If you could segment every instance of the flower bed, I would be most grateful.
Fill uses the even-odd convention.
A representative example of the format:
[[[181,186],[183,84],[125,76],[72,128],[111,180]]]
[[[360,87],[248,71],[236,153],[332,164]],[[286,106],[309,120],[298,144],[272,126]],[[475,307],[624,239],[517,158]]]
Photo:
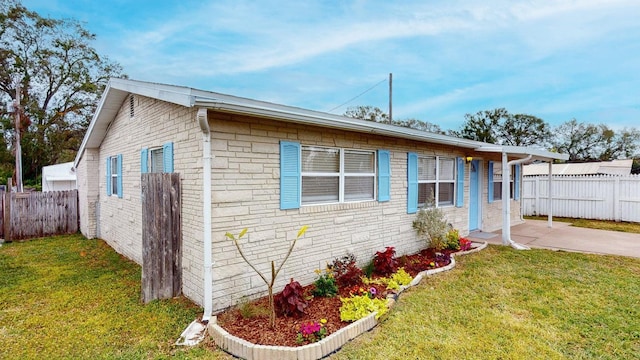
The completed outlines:
[[[317,270],[318,277],[315,283],[298,289],[306,303],[302,312],[295,315],[276,317],[275,329],[269,326],[268,298],[263,298],[243,304],[220,314],[210,325],[210,333],[217,345],[236,356],[249,359],[265,359],[273,357],[291,359],[315,359],[325,356],[341,347],[344,343],[375,326],[378,318],[395,300],[398,294],[409,286],[416,285],[423,277],[453,268],[455,261],[452,256],[481,250],[487,243],[477,244],[465,243],[466,239],[460,239],[465,250],[456,251],[446,250],[439,254],[428,250],[412,255],[396,257],[392,247],[377,253],[370,269],[355,269],[355,258],[347,256],[335,260],[331,267],[324,271]],[[335,282],[337,296],[329,297],[321,296],[322,293],[331,293],[331,281]],[[372,277],[362,276],[367,270]],[[345,318],[356,321],[347,322]],[[406,272],[398,271],[401,267]]]

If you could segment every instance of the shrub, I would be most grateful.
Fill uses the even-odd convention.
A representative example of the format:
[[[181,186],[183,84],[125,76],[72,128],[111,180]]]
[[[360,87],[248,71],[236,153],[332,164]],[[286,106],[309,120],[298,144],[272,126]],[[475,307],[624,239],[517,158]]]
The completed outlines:
[[[463,251],[467,251],[471,249],[471,241],[465,238],[460,238],[459,240],[460,246],[460,250]]]
[[[376,319],[378,319],[388,311],[386,304],[386,300],[375,298],[371,298],[365,295],[360,296],[354,296],[347,298],[341,298],[342,304],[340,311],[340,316],[341,320],[351,322],[356,321],[365,317],[372,313],[377,311]]]
[[[338,294],[338,290],[335,279],[333,275],[332,271],[328,265],[325,270],[324,274],[318,268],[315,272],[318,274],[318,278],[314,283],[314,289],[312,293],[314,296],[325,297],[332,297]]]
[[[373,261],[374,269],[375,273],[379,274],[383,276],[387,276],[395,271],[397,267],[397,262],[394,257],[396,253],[394,247],[386,247],[386,250],[382,252],[376,252]]]
[[[304,314],[304,311],[308,305],[307,301],[305,300],[303,288],[300,283],[291,279],[289,284],[285,286],[282,292],[275,296],[275,304],[280,314],[286,316],[300,316]]]
[[[446,249],[454,250],[455,251],[460,250],[460,238],[458,230],[454,229],[452,229],[447,232],[446,237]]]
[[[409,285],[413,279],[410,274],[407,273],[404,269],[405,268],[399,268],[398,271],[391,276],[391,280],[395,281],[396,283],[400,285],[405,286]]]
[[[341,287],[348,287],[360,284],[363,273],[361,269],[357,267],[356,263],[356,259],[355,255],[348,253],[348,254],[340,258],[335,259],[331,264],[331,268],[334,274],[337,285]]]
[[[416,231],[418,236],[426,240],[428,248],[433,248],[437,251],[440,251],[446,247],[445,238],[449,229],[449,226],[444,218],[444,214],[441,209],[434,206],[433,198],[430,198],[427,205],[418,211],[415,219],[412,224],[413,227]]]

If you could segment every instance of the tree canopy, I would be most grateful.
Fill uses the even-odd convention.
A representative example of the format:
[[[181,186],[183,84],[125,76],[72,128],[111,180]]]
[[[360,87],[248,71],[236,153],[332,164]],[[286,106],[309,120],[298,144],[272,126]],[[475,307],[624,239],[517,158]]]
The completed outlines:
[[[451,135],[473,140],[504,145],[519,146],[533,146],[542,148],[546,148],[551,138],[551,133],[549,125],[543,120],[532,115],[522,114],[511,114],[504,108],[495,108],[497,109],[480,111],[475,114],[466,114],[464,123],[460,131],[451,131]]]
[[[16,99],[16,85],[21,84],[21,101],[24,117],[21,129],[24,179],[36,180],[42,166],[73,160],[96,106],[98,99],[110,77],[122,76],[121,66],[98,54],[91,44],[95,39],[95,35],[86,30],[80,23],[74,20],[47,18],[27,9],[18,0],[0,0],[0,100],[4,103],[9,103]],[[4,110],[1,115],[0,128],[4,144],[13,144],[15,136],[12,114]],[[0,145],[0,173],[12,167],[6,163],[6,147]]]
[[[480,111],[474,114],[467,113],[464,117],[465,121],[459,130],[450,130],[446,133],[452,136],[501,145],[535,147],[569,154],[569,161],[606,161],[623,158],[640,158],[640,131],[634,128],[625,128],[621,130],[614,130],[603,124],[597,125],[581,123],[574,119],[552,128],[547,122],[540,118],[529,114],[511,114],[504,107],[495,109]],[[345,116],[383,123],[388,123],[388,115],[379,108],[371,106],[356,106],[348,109]],[[393,120],[391,124],[434,133],[445,134],[438,124],[411,118],[403,120]],[[636,161],[634,165],[634,171],[639,172],[640,166]]]
[[[382,123],[389,123],[389,117],[384,111],[377,107],[366,105],[368,106],[357,106],[348,108],[344,115],[350,117],[370,121]],[[392,120],[392,125],[400,126],[435,133],[444,134],[445,132],[436,124],[412,118],[408,119],[400,120]]]
[[[634,128],[630,129],[626,128],[616,132],[604,124],[596,125],[591,124],[579,123],[575,118],[558,126],[555,132],[554,147],[559,151],[569,155],[569,161],[605,161],[622,158],[631,158],[638,155],[637,152],[640,145],[640,132]]]

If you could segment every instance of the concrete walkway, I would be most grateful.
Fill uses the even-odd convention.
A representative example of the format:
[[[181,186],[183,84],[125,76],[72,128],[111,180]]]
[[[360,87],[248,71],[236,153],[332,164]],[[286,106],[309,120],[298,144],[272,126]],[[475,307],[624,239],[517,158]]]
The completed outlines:
[[[570,223],[559,222],[553,221],[553,227],[549,229],[547,221],[535,220],[525,220],[524,224],[516,225],[511,228],[511,239],[518,243],[526,245],[532,248],[539,248],[589,253],[605,254],[627,256],[640,258],[640,234],[629,233],[591,229],[570,226]],[[469,235],[470,239],[478,241],[486,241],[490,244],[502,244],[501,230],[494,233],[473,233]]]

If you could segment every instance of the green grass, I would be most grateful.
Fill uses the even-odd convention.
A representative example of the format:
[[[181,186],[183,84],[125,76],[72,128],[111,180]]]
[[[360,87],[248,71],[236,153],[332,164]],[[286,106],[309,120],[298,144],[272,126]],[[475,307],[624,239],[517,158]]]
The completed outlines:
[[[457,268],[425,279],[420,285],[403,293],[385,321],[379,326],[344,346],[332,359],[640,359],[640,259],[541,250],[517,251],[507,247],[491,247],[478,253],[457,258]],[[80,236],[63,236],[2,245],[0,249],[0,359],[166,359],[232,359],[208,344],[189,349],[177,348],[172,344],[184,329],[202,310],[184,298],[140,304],[140,267],[117,254],[102,241],[85,239]]]
[[[33,240],[21,243],[8,243],[0,247],[0,345],[0,358],[5,359],[108,359],[203,358],[220,359],[228,357],[220,352],[213,352],[201,347],[190,349],[178,348],[172,345],[189,323],[201,313],[201,309],[184,297],[152,302],[144,306],[140,300],[140,266],[120,256],[101,240],[87,240],[78,235]]]
[[[490,247],[479,253],[457,258],[458,265],[454,270],[424,279],[420,285],[401,295],[399,301],[383,324],[348,344],[330,359],[640,359],[640,259],[539,250],[516,251],[507,247]]]
[[[572,226],[579,227],[623,232],[634,233],[640,233],[640,223],[628,222],[619,222],[603,220],[597,220],[583,219],[559,217],[553,217],[553,221],[567,222],[572,224]],[[525,216],[525,219],[540,220],[547,220],[547,216]]]

